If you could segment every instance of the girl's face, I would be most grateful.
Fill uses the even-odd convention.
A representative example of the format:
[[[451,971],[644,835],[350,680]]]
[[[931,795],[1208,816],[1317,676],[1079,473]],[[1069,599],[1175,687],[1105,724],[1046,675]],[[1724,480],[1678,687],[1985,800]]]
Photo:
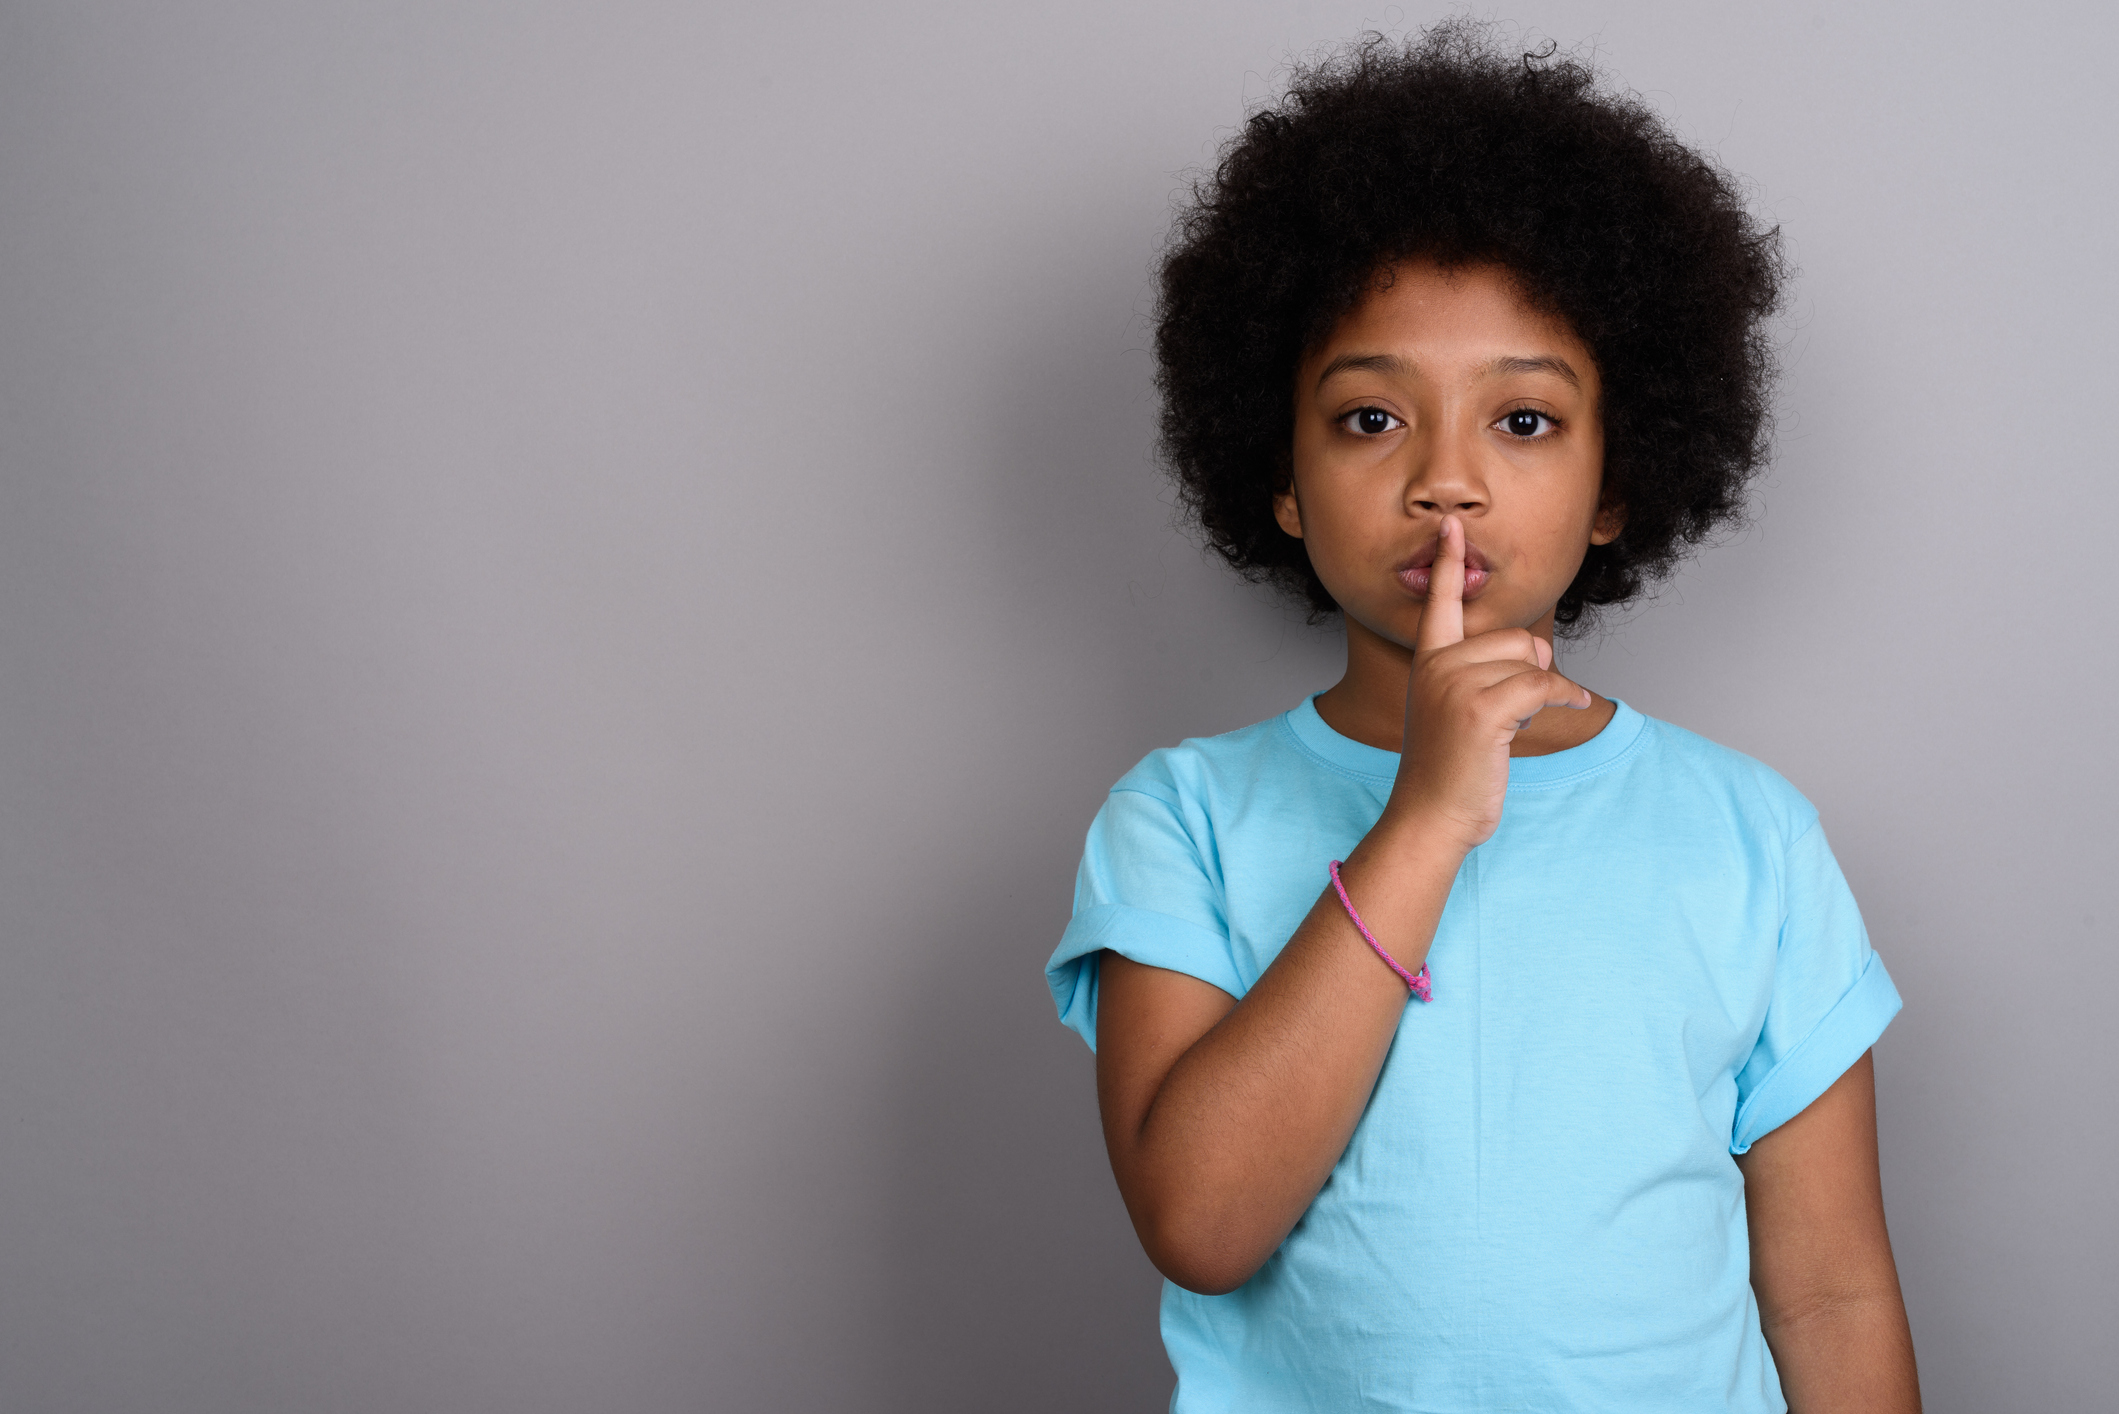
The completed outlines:
[[[1395,266],[1297,370],[1292,487],[1275,499],[1281,528],[1304,540],[1315,571],[1346,613],[1350,638],[1364,631],[1409,650],[1415,641],[1444,514],[1459,514],[1466,531],[1465,635],[1514,626],[1551,634],[1553,609],[1581,565],[1587,546],[1613,540],[1624,522],[1620,508],[1600,506],[1603,448],[1598,373],[1588,351],[1566,327],[1526,305],[1507,270],[1487,264],[1444,269],[1425,260]]]

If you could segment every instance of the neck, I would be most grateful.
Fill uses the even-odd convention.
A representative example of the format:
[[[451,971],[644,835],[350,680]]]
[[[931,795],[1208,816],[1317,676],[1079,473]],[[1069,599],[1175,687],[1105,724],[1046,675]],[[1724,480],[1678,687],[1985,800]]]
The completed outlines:
[[[1317,697],[1316,708],[1328,726],[1346,737],[1395,753],[1401,751],[1408,685],[1414,657],[1412,650],[1371,631],[1351,618],[1346,619],[1347,669],[1338,683]],[[1612,718],[1616,704],[1593,692],[1590,709],[1545,708],[1511,740],[1510,756],[1540,756],[1571,748],[1592,739]],[[1550,611],[1529,630],[1552,644],[1555,619]]]

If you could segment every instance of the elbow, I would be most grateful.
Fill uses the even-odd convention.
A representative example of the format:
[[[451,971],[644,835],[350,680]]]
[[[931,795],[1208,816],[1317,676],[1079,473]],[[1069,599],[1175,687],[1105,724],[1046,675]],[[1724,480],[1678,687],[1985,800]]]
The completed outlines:
[[[1285,1212],[1260,1191],[1261,1185],[1247,1174],[1233,1173],[1203,1164],[1136,1163],[1114,1166],[1124,1204],[1145,1254],[1158,1271],[1172,1283],[1198,1295],[1224,1296],[1247,1284],[1279,1247],[1301,1215],[1301,1208]]]
[[[1151,1251],[1149,1255],[1156,1269],[1174,1284],[1192,1293],[1205,1296],[1219,1296],[1231,1293],[1242,1287],[1256,1271],[1256,1267],[1220,1259],[1208,1254]]]
[[[1147,1257],[1160,1273],[1176,1285],[1195,1294],[1217,1296],[1233,1292],[1250,1280],[1271,1253],[1271,1247],[1256,1251],[1256,1244],[1233,1237],[1222,1223],[1165,1219],[1137,1222],[1135,1227]]]
[[[1205,1296],[1218,1296],[1230,1294],[1245,1284],[1251,1273],[1238,1274],[1218,1268],[1208,1268],[1196,1271],[1184,1268],[1175,1271],[1159,1263],[1157,1268],[1174,1284],[1192,1293]]]

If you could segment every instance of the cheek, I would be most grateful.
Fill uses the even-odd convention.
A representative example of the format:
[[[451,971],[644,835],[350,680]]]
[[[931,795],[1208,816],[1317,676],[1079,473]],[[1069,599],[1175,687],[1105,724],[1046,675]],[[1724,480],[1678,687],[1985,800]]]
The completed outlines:
[[[1603,479],[1600,444],[1567,469],[1564,493],[1560,496],[1552,519],[1557,533],[1570,538],[1584,537],[1595,530],[1601,512]]]
[[[1373,479],[1344,474],[1317,477],[1304,488],[1303,523],[1313,553],[1341,559],[1359,555],[1382,534],[1388,534],[1392,504],[1387,488],[1380,495]]]
[[[1571,578],[1596,531],[1599,513],[1600,478],[1598,465],[1594,461],[1570,468],[1563,479],[1547,483],[1549,498],[1537,507],[1522,507],[1530,513],[1519,523],[1523,548],[1537,547],[1534,553],[1541,566],[1538,579],[1552,578],[1562,587]]]

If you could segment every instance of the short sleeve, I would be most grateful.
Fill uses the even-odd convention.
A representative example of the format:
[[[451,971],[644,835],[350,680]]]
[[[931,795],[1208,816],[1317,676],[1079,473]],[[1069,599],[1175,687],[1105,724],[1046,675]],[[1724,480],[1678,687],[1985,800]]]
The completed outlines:
[[[1820,827],[1814,822],[1788,849],[1785,866],[1782,919],[1769,1004],[1759,1040],[1737,1077],[1738,1103],[1730,1151],[1740,1154],[1816,1099],[1870,1049],[1903,1003],[1884,965],[1871,948],[1859,911]]]
[[[1077,879],[1073,916],[1045,970],[1060,1019],[1095,1049],[1098,954],[1109,949],[1140,963],[1189,974],[1240,998],[1246,989],[1235,965],[1215,877],[1174,804],[1157,795],[1123,786],[1113,790],[1090,826]]]

